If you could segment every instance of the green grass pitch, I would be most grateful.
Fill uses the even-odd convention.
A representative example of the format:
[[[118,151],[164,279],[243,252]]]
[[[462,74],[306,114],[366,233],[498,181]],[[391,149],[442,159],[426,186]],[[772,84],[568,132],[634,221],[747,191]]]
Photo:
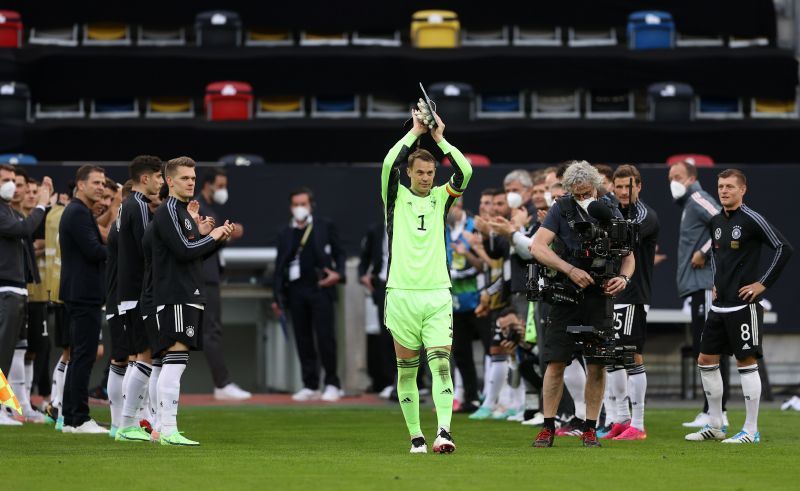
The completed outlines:
[[[70,489],[191,489],[340,490],[521,489],[710,490],[800,489],[800,453],[796,438],[800,414],[764,409],[760,419],[762,439],[761,445],[723,446],[716,442],[685,443],[680,423],[694,417],[693,411],[653,409],[646,414],[650,438],[642,442],[607,442],[602,449],[581,449],[578,438],[557,438],[553,449],[535,449],[530,446],[536,429],[506,422],[473,422],[458,414],[453,421],[453,434],[458,447],[454,455],[408,455],[408,436],[398,407],[262,407],[182,407],[178,422],[188,437],[202,442],[200,448],[175,448],[143,443],[117,443],[101,435],[61,435],[46,426],[0,427],[0,456],[3,490],[48,489],[60,491]],[[429,407],[422,410],[422,421],[431,445],[436,420]],[[731,424],[738,429],[744,419],[743,411],[730,411]],[[107,410],[93,408],[93,414],[101,421],[109,419]]]

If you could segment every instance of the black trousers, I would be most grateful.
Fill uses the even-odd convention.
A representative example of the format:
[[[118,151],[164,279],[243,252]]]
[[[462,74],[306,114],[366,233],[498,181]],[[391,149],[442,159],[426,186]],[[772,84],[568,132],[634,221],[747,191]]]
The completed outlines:
[[[379,391],[388,386],[395,384],[396,372],[396,359],[393,341],[390,331],[384,326],[385,304],[385,283],[375,278],[373,284],[374,288],[372,298],[378,310],[378,323],[380,329],[378,334],[367,335],[367,365],[368,373],[372,381],[373,390]]]
[[[0,292],[0,368],[7,377],[10,369],[15,348],[22,332],[24,332],[27,299],[25,296],[10,292]]]
[[[478,318],[473,312],[453,312],[453,356],[456,366],[461,374],[464,390],[464,401],[479,401],[478,390],[478,380],[473,353],[473,341],[480,338],[486,348],[486,335],[489,331],[488,318]]]
[[[320,374],[320,361],[325,373],[324,384],[340,387],[340,382],[337,373],[337,348],[334,324],[334,303],[329,293],[313,285],[300,285],[290,285],[287,296],[289,311],[291,315],[297,350],[301,365],[302,379],[305,387],[314,390],[319,390]]]
[[[700,352],[702,332],[706,322],[707,315],[711,308],[712,298],[711,290],[699,290],[691,293],[691,327],[693,346],[693,352],[696,360]],[[730,357],[725,355],[721,355],[720,360],[720,367],[723,383],[723,395],[722,404],[723,410],[726,410],[727,402],[729,398],[730,372]],[[707,398],[703,392],[704,402],[703,412],[708,412],[709,408]]]
[[[69,369],[65,380],[63,402],[64,424],[77,427],[89,420],[88,390],[91,372],[96,358],[102,319],[101,305],[66,302],[66,308],[68,314],[71,352]]]
[[[222,388],[231,383],[230,374],[224,359],[223,336],[221,317],[221,297],[219,284],[205,283],[205,289],[206,303],[203,318],[203,349],[210,369],[213,382],[216,388]]]

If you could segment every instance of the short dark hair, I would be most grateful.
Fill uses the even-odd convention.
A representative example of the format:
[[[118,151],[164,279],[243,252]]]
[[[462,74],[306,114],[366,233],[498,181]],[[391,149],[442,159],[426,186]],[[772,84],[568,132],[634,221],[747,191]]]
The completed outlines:
[[[201,189],[208,183],[213,185],[216,180],[217,176],[227,176],[227,173],[225,169],[221,167],[211,167],[206,169],[203,173],[201,177]]]
[[[496,188],[486,188],[481,192],[480,196],[494,196],[497,190]]]
[[[169,195],[169,188],[166,182],[165,182],[159,191],[159,197],[162,201],[166,199]]]
[[[27,183],[28,178],[28,174],[26,170],[18,165],[12,165],[13,168],[16,176],[21,176],[25,178],[25,179]]]
[[[407,167],[410,168],[413,166],[414,161],[418,159],[427,162],[431,162],[436,164],[436,160],[432,154],[428,151],[422,148],[418,148],[408,156]]]
[[[117,183],[111,179],[107,177],[106,176],[105,184],[105,188],[110,189],[115,191],[119,188],[118,187]]]
[[[129,166],[129,173],[130,177],[135,183],[139,182],[141,176],[154,173],[161,171],[162,162],[159,157],[148,155],[141,155],[134,158]]]
[[[40,185],[40,182],[36,179],[31,177],[27,177],[26,179],[26,183],[29,184],[34,184],[38,186]]]
[[[6,171],[7,172],[11,172],[16,174],[16,170],[14,166],[6,164],[0,164],[0,170]]]
[[[129,196],[132,193],[133,181],[132,179],[128,179],[124,184],[121,191],[121,197],[123,200]]]
[[[745,175],[741,170],[734,168],[730,168],[724,170],[718,174],[718,178],[727,178],[734,177],[738,180],[740,184],[746,186],[747,184],[747,179]]]
[[[314,201],[314,196],[313,191],[309,188],[305,186],[301,186],[292,190],[289,195],[289,202],[291,203],[293,197],[299,195],[304,194],[308,195],[310,201],[313,207]]]
[[[496,188],[498,189],[495,189],[492,195],[492,196],[496,196],[503,195],[507,194],[505,190],[501,188]]]
[[[633,177],[636,184],[641,184],[641,175],[637,168],[631,164],[624,164],[617,167],[615,171],[611,180],[613,185],[613,181],[619,178],[628,178]]]
[[[66,193],[70,199],[73,197],[76,186],[76,182],[74,180],[70,180],[67,182],[66,189]]]
[[[613,181],[614,171],[609,165],[603,164],[592,164],[598,171],[602,175],[606,177],[609,181]]]
[[[557,167],[555,171],[556,173],[556,179],[561,180],[567,168],[575,162],[576,161],[568,161],[560,163]]]
[[[672,165],[683,165],[685,168],[689,177],[697,178],[697,169],[695,165],[687,161],[684,160],[676,162],[676,163]]]
[[[77,169],[75,179],[76,183],[79,181],[87,181],[91,173],[96,172],[101,173],[105,175],[105,170],[101,167],[87,164],[82,166]]]
[[[178,167],[182,167],[195,168],[196,164],[194,160],[186,156],[182,156],[169,160],[164,167],[164,172],[165,176],[174,177],[177,171]]]

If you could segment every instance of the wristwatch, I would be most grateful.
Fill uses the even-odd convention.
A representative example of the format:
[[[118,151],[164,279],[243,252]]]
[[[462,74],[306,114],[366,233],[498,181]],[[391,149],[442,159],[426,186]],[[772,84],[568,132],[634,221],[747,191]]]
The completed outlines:
[[[630,284],[631,281],[629,277],[623,274],[618,275],[623,278],[625,280],[626,284],[626,286]]]

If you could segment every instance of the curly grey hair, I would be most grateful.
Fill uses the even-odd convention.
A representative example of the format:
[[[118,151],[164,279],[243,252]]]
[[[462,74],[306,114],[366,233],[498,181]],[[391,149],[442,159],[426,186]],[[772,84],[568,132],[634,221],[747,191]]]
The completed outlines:
[[[533,183],[529,172],[521,169],[517,169],[510,172],[505,176],[503,183],[504,187],[517,180],[524,188],[533,188]]]
[[[573,192],[575,188],[582,185],[589,184],[596,188],[602,186],[602,178],[598,170],[586,161],[574,161],[565,171],[561,181],[566,191]]]

